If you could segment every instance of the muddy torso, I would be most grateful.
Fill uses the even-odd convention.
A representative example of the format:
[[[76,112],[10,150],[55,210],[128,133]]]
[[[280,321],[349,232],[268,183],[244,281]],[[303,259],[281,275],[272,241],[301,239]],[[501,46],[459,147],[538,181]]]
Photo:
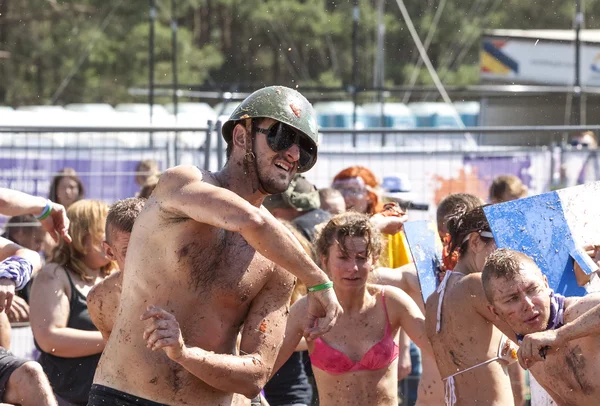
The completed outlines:
[[[151,198],[136,221],[128,249],[120,306],[113,330],[96,374],[95,382],[144,398],[173,405],[223,405],[232,403],[232,396],[209,386],[169,359],[163,351],[150,351],[142,337],[146,322],[140,322],[140,317],[149,305],[156,305],[173,314],[179,323],[186,346],[194,346],[218,353],[234,354],[237,336],[252,301],[272,274],[274,266],[250,246],[241,235],[196,222],[188,218],[179,218],[165,211],[155,199]]]
[[[502,333],[476,311],[472,303],[471,293],[467,276],[454,272],[448,281],[444,296],[441,314],[441,329],[436,333],[436,325],[439,294],[435,291],[426,302],[426,331],[432,345],[441,377],[445,378],[492,358],[496,357]],[[509,377],[504,366],[496,361],[458,375],[454,377],[457,401],[456,405],[494,405],[502,406],[514,404]]]
[[[600,370],[600,359],[597,355],[600,344],[600,337],[592,336],[571,341],[562,349],[548,355],[545,361],[537,363],[531,368],[531,372],[539,383],[545,388],[554,393],[555,402],[562,406],[589,406],[598,405],[600,401],[600,386],[597,381]],[[565,323],[571,321],[592,307],[592,303],[582,302],[578,299],[567,299],[567,303],[571,302],[572,306],[567,306],[564,317]]]
[[[313,364],[313,370],[319,391],[319,401],[322,406],[337,405],[385,405],[394,406],[398,405],[397,388],[397,376],[398,362],[397,358],[384,368],[376,370],[364,370],[339,374],[328,373],[318,368]],[[382,286],[369,285],[368,289],[372,301],[370,305],[358,314],[342,314],[332,329],[321,338],[330,347],[340,351],[354,362],[360,361],[373,346],[381,342],[384,338],[388,321],[383,306],[383,299],[381,295]],[[398,344],[398,327],[393,327],[391,332],[394,342]],[[308,347],[311,354],[314,350],[314,342],[309,342]]]

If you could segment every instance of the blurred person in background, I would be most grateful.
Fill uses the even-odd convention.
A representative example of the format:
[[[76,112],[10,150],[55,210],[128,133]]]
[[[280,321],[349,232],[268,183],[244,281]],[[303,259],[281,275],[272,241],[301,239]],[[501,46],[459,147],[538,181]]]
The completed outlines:
[[[576,185],[582,184],[599,180],[600,178],[600,162],[598,158],[598,141],[595,133],[591,131],[585,131],[571,137],[569,144],[571,148],[577,151],[583,151],[588,153],[577,176]]]
[[[73,240],[71,244],[61,243],[57,246],[48,262],[34,280],[31,295],[31,325],[37,345],[42,353],[39,360],[49,379],[60,405],[86,405],[96,367],[104,347],[104,342],[101,334],[93,324],[87,308],[86,297],[91,288],[102,281],[115,269],[114,263],[107,257],[102,247],[102,242],[105,238],[105,226],[108,209],[107,204],[93,200],[81,200],[72,204],[67,211],[70,222],[69,232]]]
[[[346,204],[343,196],[341,192],[333,188],[324,188],[319,190],[319,195],[321,203],[321,209],[329,212],[330,214],[335,215],[342,213],[346,211]]]
[[[74,169],[70,168],[64,168],[55,175],[51,182],[51,184],[48,199],[62,205],[65,209],[69,208],[71,204],[84,198],[85,196],[85,189],[81,180]]]
[[[160,176],[161,175],[154,175],[149,177],[148,177],[144,184],[137,195],[137,197],[145,199],[149,198],[156,187],[158,183]]]
[[[517,176],[511,175],[501,175],[494,179],[489,189],[489,199],[490,203],[495,204],[514,200],[527,197],[528,193],[528,189]]]
[[[135,181],[137,185],[142,189],[151,177],[158,177],[160,174],[158,163],[153,159],[145,159],[138,163],[135,169]]]
[[[66,211],[73,203],[82,199],[85,197],[85,189],[81,180],[74,169],[70,168],[64,168],[57,173],[53,178],[51,182],[49,194],[49,200],[57,203],[63,206]],[[56,242],[47,236],[46,237],[43,246],[43,252],[45,259],[49,258],[52,254],[52,250],[56,247]]]
[[[331,217],[330,213],[320,208],[321,205],[319,193],[315,186],[299,174],[294,177],[287,190],[283,193],[267,196],[262,204],[278,219],[286,220],[292,223],[303,235],[308,241],[313,241],[316,235],[318,225],[328,221]]]

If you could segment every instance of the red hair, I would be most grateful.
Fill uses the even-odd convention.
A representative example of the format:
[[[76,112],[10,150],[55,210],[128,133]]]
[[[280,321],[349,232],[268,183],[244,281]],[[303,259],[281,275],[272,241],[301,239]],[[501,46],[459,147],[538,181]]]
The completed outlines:
[[[379,183],[376,177],[371,170],[363,166],[352,166],[341,171],[333,178],[333,182],[353,178],[361,178],[367,186],[368,201],[367,214],[374,214],[383,210],[383,206],[377,193]]]

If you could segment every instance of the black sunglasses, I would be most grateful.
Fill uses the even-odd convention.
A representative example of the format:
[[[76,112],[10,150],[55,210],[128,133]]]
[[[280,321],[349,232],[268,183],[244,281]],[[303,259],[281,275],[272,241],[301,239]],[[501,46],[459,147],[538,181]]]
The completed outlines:
[[[310,168],[314,163],[316,159],[316,149],[306,141],[305,137],[300,135],[295,129],[283,123],[279,122],[267,129],[254,126],[254,131],[265,134],[267,143],[274,152],[278,152],[286,150],[294,144],[298,144],[300,152],[299,165],[299,171],[303,168]]]
[[[583,148],[587,148],[589,147],[589,143],[585,142],[577,141],[578,140],[574,140],[569,143],[569,144],[574,147],[580,146]]]

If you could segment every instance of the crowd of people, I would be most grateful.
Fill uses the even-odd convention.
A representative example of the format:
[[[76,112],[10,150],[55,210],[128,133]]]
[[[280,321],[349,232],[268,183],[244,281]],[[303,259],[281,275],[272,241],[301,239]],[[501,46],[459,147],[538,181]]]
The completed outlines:
[[[552,291],[534,260],[519,252],[497,248],[480,197],[462,193],[448,195],[437,206],[437,228],[445,249],[437,290],[423,299],[417,272],[402,230],[410,215],[404,205],[385,198],[375,174],[363,166],[348,167],[333,177],[328,188],[317,189],[304,175],[317,161],[318,137],[315,115],[309,102],[297,91],[283,87],[266,87],[246,98],[222,128],[227,147],[227,164],[215,174],[187,165],[160,171],[155,162],[142,160],[136,170],[139,195],[109,204],[85,198],[84,184],[72,169],[64,169],[54,178],[48,199],[0,189],[0,213],[10,217],[0,247],[0,402],[17,405],[270,405],[274,406],[345,405],[399,405],[399,387],[411,405],[525,405],[526,369],[559,405],[596,405],[600,388],[594,377],[600,365],[594,360],[600,331],[600,295],[566,298]],[[36,360],[21,359],[9,353],[11,323],[30,322],[39,356]],[[515,176],[502,176],[493,181],[487,201],[494,204],[527,196],[527,189]],[[587,252],[597,261],[598,250],[592,245]],[[412,385],[398,384],[407,378]]]

